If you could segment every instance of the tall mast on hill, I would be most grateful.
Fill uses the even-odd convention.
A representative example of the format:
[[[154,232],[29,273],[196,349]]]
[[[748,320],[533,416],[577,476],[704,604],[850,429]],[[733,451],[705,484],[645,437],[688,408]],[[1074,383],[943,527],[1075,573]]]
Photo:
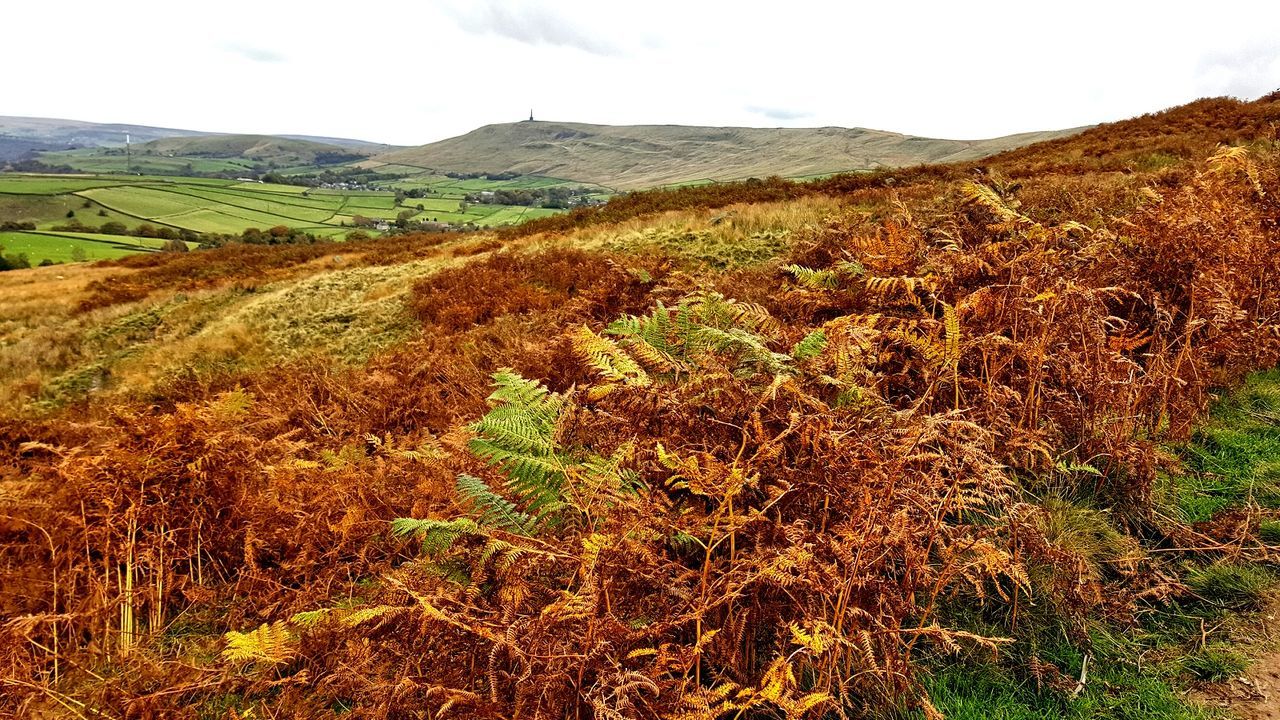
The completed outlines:
[[[530,122],[534,121],[534,118],[533,111],[531,108],[530,113],[529,120]]]
[[[127,160],[126,173],[132,173],[131,158],[131,141],[130,134],[126,132],[126,152]]]

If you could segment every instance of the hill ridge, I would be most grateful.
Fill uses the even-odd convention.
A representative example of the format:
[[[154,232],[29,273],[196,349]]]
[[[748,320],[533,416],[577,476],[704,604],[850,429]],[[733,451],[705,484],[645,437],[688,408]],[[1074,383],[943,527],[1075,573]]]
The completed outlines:
[[[462,135],[416,147],[399,149],[373,156],[374,163],[411,165],[447,172],[515,173],[556,177],[626,189],[632,189],[702,180],[729,180],[776,175],[795,177],[849,171],[977,159],[1036,142],[1071,135],[1086,128],[1029,132],[993,138],[962,140],[931,138],[869,128],[828,126],[814,128],[660,125],[608,125],[562,121],[528,120],[485,125]]]
[[[0,135],[57,144],[73,143],[86,146],[124,146],[123,133],[129,133],[136,144],[154,140],[181,137],[210,137],[232,135],[260,135],[268,137],[315,142],[347,148],[384,149],[395,148],[393,145],[358,139],[295,134],[250,133],[232,133],[195,130],[124,123],[102,123],[65,118],[51,118],[32,116],[0,115]]]

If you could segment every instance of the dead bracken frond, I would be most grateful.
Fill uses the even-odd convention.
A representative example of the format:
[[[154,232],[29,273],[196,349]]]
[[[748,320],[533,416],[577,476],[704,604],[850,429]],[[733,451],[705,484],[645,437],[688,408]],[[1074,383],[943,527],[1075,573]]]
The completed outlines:
[[[1004,659],[1029,625],[1051,615],[1055,636],[1081,639],[1103,622],[1128,623],[1182,587],[1171,539],[1196,537],[1201,554],[1256,552],[1257,508],[1191,529],[1157,511],[1162,442],[1188,438],[1216,389],[1280,362],[1280,230],[1275,221],[1280,156],[1264,141],[1277,107],[1213,100],[969,164],[850,175],[804,185],[774,180],[625,195],[603,208],[545,220],[474,241],[485,255],[451,255],[452,268],[420,276],[397,311],[418,335],[347,367],[322,354],[240,367],[220,356],[136,394],[97,392],[70,406],[0,419],[0,604],[1,714],[57,715],[61,699],[148,716],[244,713],[251,707],[300,718],[356,707],[376,718],[420,711],[434,718],[805,718],[906,711],[938,718],[920,671],[962,653]],[[111,322],[198,287],[220,302],[251,294],[243,282],[314,274],[327,249],[226,249],[172,260],[126,261],[84,293],[85,324]],[[615,237],[679,233],[703,241],[733,225],[771,247],[768,257],[729,266],[599,249]],[[410,239],[347,246],[369,264],[398,263],[436,245]],[[1031,647],[1024,678],[1050,689],[1075,684]],[[149,344],[192,319],[180,313],[143,332]],[[730,224],[706,211],[733,205]]]

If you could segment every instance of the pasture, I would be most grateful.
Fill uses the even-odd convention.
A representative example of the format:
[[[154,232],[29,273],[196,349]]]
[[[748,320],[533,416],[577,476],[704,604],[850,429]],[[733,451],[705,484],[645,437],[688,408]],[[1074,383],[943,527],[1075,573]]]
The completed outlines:
[[[99,242],[87,236],[108,223],[119,223],[130,231],[144,225],[203,233],[238,234],[250,228],[290,227],[323,237],[343,237],[357,229],[356,218],[392,223],[407,211],[409,220],[489,227],[515,223],[560,212],[548,209],[471,203],[463,204],[466,194],[482,190],[555,186],[565,182],[549,178],[524,177],[505,181],[451,178],[414,168],[420,175],[379,183],[376,190],[325,189],[224,179],[171,176],[0,174],[0,222],[31,223],[37,232],[18,232],[7,238],[11,252],[27,252],[33,264],[47,258],[56,262],[71,258],[72,248],[82,246],[89,258],[111,257],[146,250],[130,239],[114,236],[114,242]],[[398,191],[424,189],[431,193],[426,198],[397,197]],[[57,232],[65,243],[50,243],[48,232]]]
[[[57,263],[91,260],[112,259],[141,252],[154,252],[159,250],[164,241],[156,239],[86,233],[32,231],[0,232],[0,245],[5,256],[25,255],[32,266],[46,260]],[[188,247],[196,247],[193,242]]]

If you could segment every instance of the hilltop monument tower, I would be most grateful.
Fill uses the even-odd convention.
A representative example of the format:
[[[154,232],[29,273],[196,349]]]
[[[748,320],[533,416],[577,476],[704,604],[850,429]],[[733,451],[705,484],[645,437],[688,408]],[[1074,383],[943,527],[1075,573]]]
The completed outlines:
[[[534,120],[533,110],[531,108],[530,113],[528,120],[531,122],[535,121]]]

